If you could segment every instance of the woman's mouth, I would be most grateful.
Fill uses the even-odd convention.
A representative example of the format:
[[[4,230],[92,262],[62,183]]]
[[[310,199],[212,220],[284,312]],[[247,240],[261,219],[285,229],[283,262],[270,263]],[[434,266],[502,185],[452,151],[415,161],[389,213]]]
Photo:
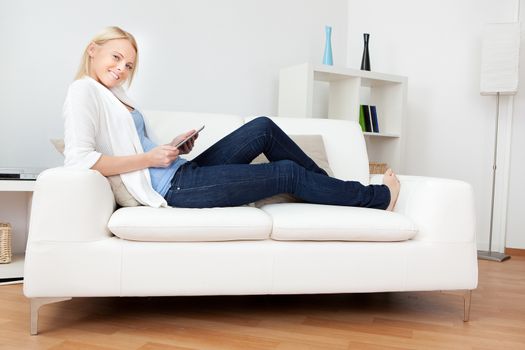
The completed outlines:
[[[112,71],[109,71],[109,73],[113,76],[115,80],[119,80],[120,79],[118,75]]]

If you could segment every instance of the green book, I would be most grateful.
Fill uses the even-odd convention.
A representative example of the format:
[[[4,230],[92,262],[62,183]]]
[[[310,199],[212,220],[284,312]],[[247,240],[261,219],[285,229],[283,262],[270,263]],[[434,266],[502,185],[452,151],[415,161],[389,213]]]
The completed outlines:
[[[361,105],[360,106],[359,123],[363,132],[367,131],[366,130],[365,125],[365,120],[364,107],[365,106]]]

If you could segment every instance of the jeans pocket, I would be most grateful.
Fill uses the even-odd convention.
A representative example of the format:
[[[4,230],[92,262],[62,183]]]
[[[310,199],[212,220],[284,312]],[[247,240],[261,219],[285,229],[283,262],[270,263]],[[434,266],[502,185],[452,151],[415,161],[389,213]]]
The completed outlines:
[[[179,168],[175,173],[171,181],[171,186],[167,193],[164,199],[168,199],[172,193],[180,189],[181,184],[182,180],[182,175],[184,174],[186,166],[191,163],[189,162],[182,164]]]

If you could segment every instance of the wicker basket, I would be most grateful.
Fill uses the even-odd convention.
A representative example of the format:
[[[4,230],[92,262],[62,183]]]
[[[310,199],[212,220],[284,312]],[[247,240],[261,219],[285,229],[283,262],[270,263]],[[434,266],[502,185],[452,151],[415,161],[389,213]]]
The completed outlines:
[[[372,174],[384,174],[388,168],[388,167],[387,163],[380,163],[370,162],[369,165],[369,173]]]
[[[12,259],[11,244],[11,227],[9,223],[0,223],[0,263],[10,263]]]

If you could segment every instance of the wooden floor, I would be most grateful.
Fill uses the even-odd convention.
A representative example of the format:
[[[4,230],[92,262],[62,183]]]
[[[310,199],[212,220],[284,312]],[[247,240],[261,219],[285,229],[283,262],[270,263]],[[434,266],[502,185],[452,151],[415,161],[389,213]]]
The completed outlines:
[[[184,349],[276,349],[283,350],[306,349],[525,349],[525,257],[515,257],[503,263],[479,261],[480,272],[479,287],[472,294],[471,322],[463,323],[462,297],[436,292],[279,296],[138,298],[77,298],[70,301],[44,306],[40,311],[38,336],[29,336],[29,304],[22,292],[22,284],[0,286],[0,349],[101,349],[179,350]]]

